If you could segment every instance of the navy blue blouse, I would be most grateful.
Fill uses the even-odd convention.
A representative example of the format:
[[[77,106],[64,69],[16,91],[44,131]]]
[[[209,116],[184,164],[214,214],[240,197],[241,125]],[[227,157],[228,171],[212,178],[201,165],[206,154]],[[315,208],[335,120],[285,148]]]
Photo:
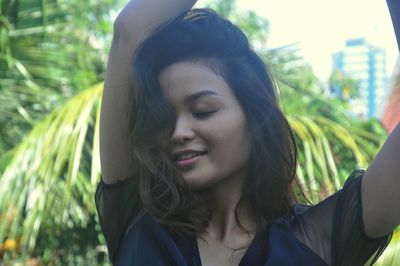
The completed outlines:
[[[144,215],[129,232],[122,243],[120,256],[118,257],[116,265],[168,265],[185,266],[187,265],[200,266],[201,264],[196,238],[182,238],[172,236],[158,223],[148,214]],[[295,237],[293,232],[292,225],[294,217],[288,219],[284,218],[277,220],[270,229],[269,237],[258,237],[249,247],[243,257],[239,265],[242,266],[269,265],[327,265],[322,259],[315,254]]]
[[[318,204],[313,206],[298,204],[293,206],[291,214],[275,219],[270,228],[268,234],[256,236],[246,251],[240,262],[239,266],[306,265],[363,265],[368,262],[372,265],[390,242],[391,234],[380,238],[372,239],[365,235],[362,219],[361,190],[361,183],[363,171],[355,171],[348,179],[342,189]],[[101,225],[106,239],[110,258],[114,265],[171,265],[182,266],[191,265],[200,266],[201,262],[196,237],[183,237],[170,234],[166,228],[155,220],[151,215],[139,209],[134,200],[138,200],[138,196],[128,192],[135,185],[133,179],[109,185],[100,182],[96,192],[96,203]]]

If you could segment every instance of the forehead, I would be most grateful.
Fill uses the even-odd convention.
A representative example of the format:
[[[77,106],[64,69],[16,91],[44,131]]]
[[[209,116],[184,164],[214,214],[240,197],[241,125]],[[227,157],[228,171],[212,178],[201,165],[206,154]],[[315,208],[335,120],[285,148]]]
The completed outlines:
[[[202,97],[193,97],[199,99],[205,96],[219,97],[225,99],[230,99],[233,95],[232,91],[224,79],[208,66],[203,63],[195,61],[187,61],[183,62],[179,62],[171,65],[162,70],[159,76],[159,81],[164,94],[168,100],[174,102],[179,101],[183,101],[195,93]],[[199,93],[206,91],[208,93]]]

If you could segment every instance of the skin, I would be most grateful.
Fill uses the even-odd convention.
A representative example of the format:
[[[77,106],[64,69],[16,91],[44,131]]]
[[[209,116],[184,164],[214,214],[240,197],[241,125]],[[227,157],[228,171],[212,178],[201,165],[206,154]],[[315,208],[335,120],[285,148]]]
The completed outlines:
[[[248,165],[250,150],[250,136],[247,128],[245,113],[228,85],[223,78],[215,74],[210,68],[199,62],[180,62],[169,66],[160,73],[159,80],[167,101],[173,106],[177,115],[176,125],[167,147],[167,152],[174,154],[177,151],[189,150],[208,151],[204,155],[196,157],[189,166],[178,166],[184,178],[193,189],[207,189],[211,191],[210,205],[213,209],[213,215],[209,225],[206,229],[207,233],[201,235],[206,241],[198,238],[199,251],[204,265],[228,265],[232,262],[237,265],[245,250],[231,258],[232,251],[228,247],[235,248],[250,243],[255,234],[248,235],[239,228],[234,217],[234,209],[241,195],[244,180],[248,177]],[[248,230],[255,230],[255,225],[252,219],[251,208],[243,208],[239,216]]]

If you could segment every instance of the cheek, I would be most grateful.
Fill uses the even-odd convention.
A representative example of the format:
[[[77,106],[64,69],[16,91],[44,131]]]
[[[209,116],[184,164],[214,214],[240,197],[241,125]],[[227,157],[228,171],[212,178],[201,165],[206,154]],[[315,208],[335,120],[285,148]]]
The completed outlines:
[[[210,148],[215,148],[215,150],[219,155],[223,155],[228,157],[232,160],[238,161],[245,160],[249,158],[250,150],[250,135],[246,125],[245,124],[245,120],[242,116],[237,119],[224,119],[223,121],[219,121],[214,127],[208,128],[210,144]]]
[[[241,165],[247,163],[249,159],[250,155],[250,141],[247,135],[247,132],[244,131],[240,132],[236,131],[236,134],[233,135],[230,141],[226,143],[227,148],[227,152],[230,156],[230,159],[234,162]]]

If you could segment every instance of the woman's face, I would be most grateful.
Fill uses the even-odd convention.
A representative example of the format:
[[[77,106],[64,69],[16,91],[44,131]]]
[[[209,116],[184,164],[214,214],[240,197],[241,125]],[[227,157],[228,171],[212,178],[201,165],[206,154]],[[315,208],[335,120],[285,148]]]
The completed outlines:
[[[189,185],[193,189],[203,189],[228,178],[242,180],[246,177],[250,151],[250,136],[246,124],[245,113],[228,85],[223,78],[215,74],[210,68],[199,62],[179,62],[165,68],[160,74],[159,79],[164,94],[166,98],[176,111],[177,118],[174,131],[166,146],[167,151]]]

